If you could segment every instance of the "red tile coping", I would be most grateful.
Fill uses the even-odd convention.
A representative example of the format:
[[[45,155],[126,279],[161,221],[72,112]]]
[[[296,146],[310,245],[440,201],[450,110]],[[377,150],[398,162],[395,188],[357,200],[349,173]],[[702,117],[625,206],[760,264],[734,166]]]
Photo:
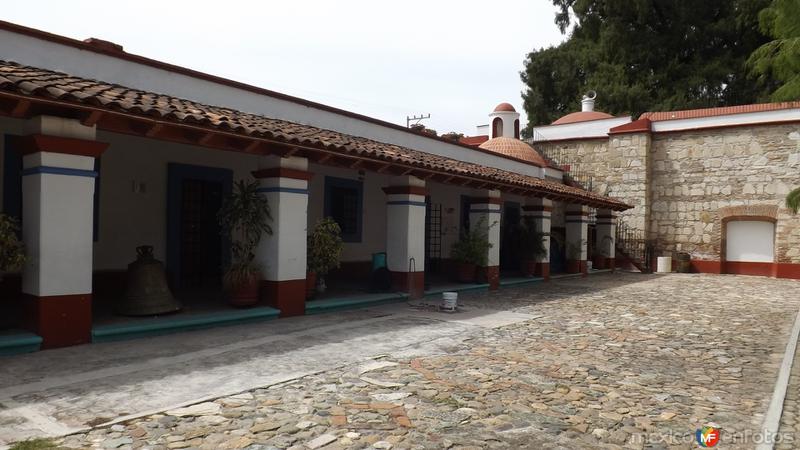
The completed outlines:
[[[706,108],[675,111],[644,112],[639,119],[648,119],[651,121],[660,121],[711,117],[736,114],[751,113],[800,108],[800,101],[793,101],[789,102],[768,103]]]

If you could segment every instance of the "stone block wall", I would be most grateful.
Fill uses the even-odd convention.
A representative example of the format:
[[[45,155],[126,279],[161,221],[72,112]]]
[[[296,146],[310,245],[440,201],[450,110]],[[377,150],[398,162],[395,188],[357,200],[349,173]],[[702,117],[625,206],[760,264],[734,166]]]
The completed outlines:
[[[620,214],[628,225],[634,228],[644,230],[648,221],[648,201],[649,193],[647,180],[650,137],[646,134],[627,134],[613,136],[608,139],[592,139],[542,143],[533,143],[536,149],[554,157],[557,163],[570,165],[573,171],[580,171],[593,175],[593,191],[625,202],[635,207]]]
[[[715,129],[653,135],[651,147],[652,175],[651,235],[657,238],[663,250],[689,252],[696,259],[719,260],[722,252],[722,219],[732,214],[739,216],[757,216],[766,211],[776,211],[776,260],[785,263],[800,263],[800,216],[793,216],[784,206],[785,195],[794,187],[800,186],[800,142],[794,138],[800,129],[799,125],[767,125],[758,126]]]

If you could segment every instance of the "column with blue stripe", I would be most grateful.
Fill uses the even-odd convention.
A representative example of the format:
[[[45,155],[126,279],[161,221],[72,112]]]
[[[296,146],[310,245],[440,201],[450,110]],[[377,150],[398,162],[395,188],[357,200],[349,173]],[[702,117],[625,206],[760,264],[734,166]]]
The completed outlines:
[[[259,192],[268,199],[272,219],[271,226],[274,234],[263,237],[256,250],[256,262],[260,264],[262,271],[262,297],[265,302],[281,311],[281,317],[305,314],[306,281],[307,265],[306,257],[308,208],[309,198],[309,183],[313,174],[308,171],[308,159],[298,157],[282,157],[271,155],[260,158],[260,169],[252,173],[260,182]]]
[[[406,292],[413,298],[421,297],[424,293],[425,247],[426,190],[424,180],[411,176],[393,178],[389,186],[383,189],[386,195],[387,211],[387,241],[386,245],[387,257],[387,268],[391,272],[393,288],[399,291]]]

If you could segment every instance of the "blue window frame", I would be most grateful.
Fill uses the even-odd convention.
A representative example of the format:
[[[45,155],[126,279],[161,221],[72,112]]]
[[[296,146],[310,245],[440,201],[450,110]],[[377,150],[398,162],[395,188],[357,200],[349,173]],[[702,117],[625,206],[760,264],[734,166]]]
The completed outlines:
[[[332,177],[325,177],[324,216],[333,218],[339,225],[342,230],[342,238],[344,242],[362,242],[363,212],[363,182],[355,180]]]

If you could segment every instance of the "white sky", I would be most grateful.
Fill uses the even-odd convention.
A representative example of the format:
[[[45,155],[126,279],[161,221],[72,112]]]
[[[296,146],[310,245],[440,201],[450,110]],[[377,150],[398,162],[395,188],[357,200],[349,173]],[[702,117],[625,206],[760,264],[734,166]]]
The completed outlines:
[[[130,52],[405,125],[405,116],[431,113],[432,118],[422,122],[441,133],[451,131],[475,134],[475,125],[488,122],[487,115],[501,101],[511,102],[526,120],[520,94],[524,87],[519,77],[526,54],[533,49],[556,44],[564,39],[554,24],[554,8],[549,0],[421,0],[389,1],[384,0],[198,1],[143,0],[134,2],[82,0],[33,0],[4,3],[0,19],[78,39],[95,37],[119,43]]]

